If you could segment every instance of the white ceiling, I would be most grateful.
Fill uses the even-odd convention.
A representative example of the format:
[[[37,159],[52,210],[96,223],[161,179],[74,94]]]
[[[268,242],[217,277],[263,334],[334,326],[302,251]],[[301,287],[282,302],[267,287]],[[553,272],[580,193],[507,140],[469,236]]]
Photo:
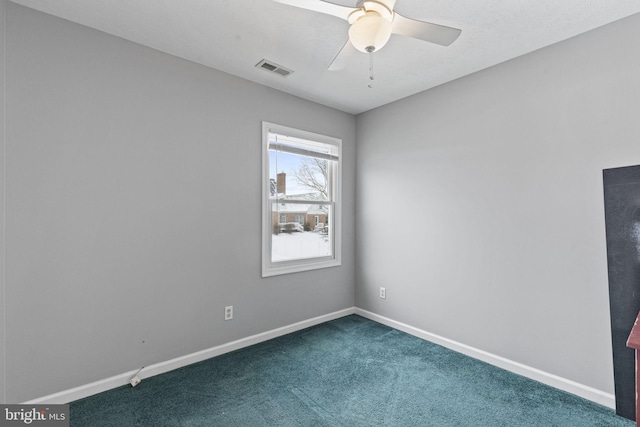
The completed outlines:
[[[640,12],[640,0],[397,0],[395,10],[404,16],[462,29],[460,38],[447,48],[395,35],[384,48],[374,54],[375,81],[369,81],[369,57],[360,53],[341,71],[328,71],[327,67],[347,39],[348,23],[338,18],[266,0],[11,0],[17,3],[100,30],[167,53],[354,114],[366,111],[560,41],[627,16]],[[295,71],[285,79],[254,67],[263,58]],[[338,4],[354,7],[358,0],[333,0]]]

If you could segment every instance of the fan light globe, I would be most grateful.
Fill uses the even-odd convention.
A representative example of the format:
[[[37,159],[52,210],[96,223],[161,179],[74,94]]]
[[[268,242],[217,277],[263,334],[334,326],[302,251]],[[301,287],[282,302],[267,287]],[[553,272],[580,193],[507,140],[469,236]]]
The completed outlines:
[[[364,15],[357,19],[351,26],[349,30],[349,38],[354,47],[360,51],[365,52],[370,52],[379,50],[385,45],[391,36],[392,28],[391,22],[381,16],[378,12],[372,11],[367,11]]]

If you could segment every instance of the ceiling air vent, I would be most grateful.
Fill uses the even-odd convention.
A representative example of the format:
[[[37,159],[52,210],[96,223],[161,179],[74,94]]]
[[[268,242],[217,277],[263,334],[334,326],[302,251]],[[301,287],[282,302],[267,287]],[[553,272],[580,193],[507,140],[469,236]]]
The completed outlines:
[[[283,77],[286,77],[294,72],[271,61],[263,59],[255,67],[274,73]]]

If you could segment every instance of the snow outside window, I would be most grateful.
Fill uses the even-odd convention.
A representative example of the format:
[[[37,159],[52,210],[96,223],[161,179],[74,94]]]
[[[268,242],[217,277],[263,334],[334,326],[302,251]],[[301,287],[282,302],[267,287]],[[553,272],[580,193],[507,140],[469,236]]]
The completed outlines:
[[[263,182],[262,277],[341,265],[340,231],[341,221],[340,211],[341,139],[334,138],[270,123],[263,122]]]

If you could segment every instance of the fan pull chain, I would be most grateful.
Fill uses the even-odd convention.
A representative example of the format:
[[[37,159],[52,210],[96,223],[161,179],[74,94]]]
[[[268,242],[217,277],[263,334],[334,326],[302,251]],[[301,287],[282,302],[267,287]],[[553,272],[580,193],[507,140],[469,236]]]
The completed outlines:
[[[368,50],[369,56],[369,67],[370,75],[369,77],[372,82],[374,80],[373,63],[373,56],[374,48],[370,47],[366,49]],[[373,87],[371,83],[367,86],[370,88],[372,88]]]

